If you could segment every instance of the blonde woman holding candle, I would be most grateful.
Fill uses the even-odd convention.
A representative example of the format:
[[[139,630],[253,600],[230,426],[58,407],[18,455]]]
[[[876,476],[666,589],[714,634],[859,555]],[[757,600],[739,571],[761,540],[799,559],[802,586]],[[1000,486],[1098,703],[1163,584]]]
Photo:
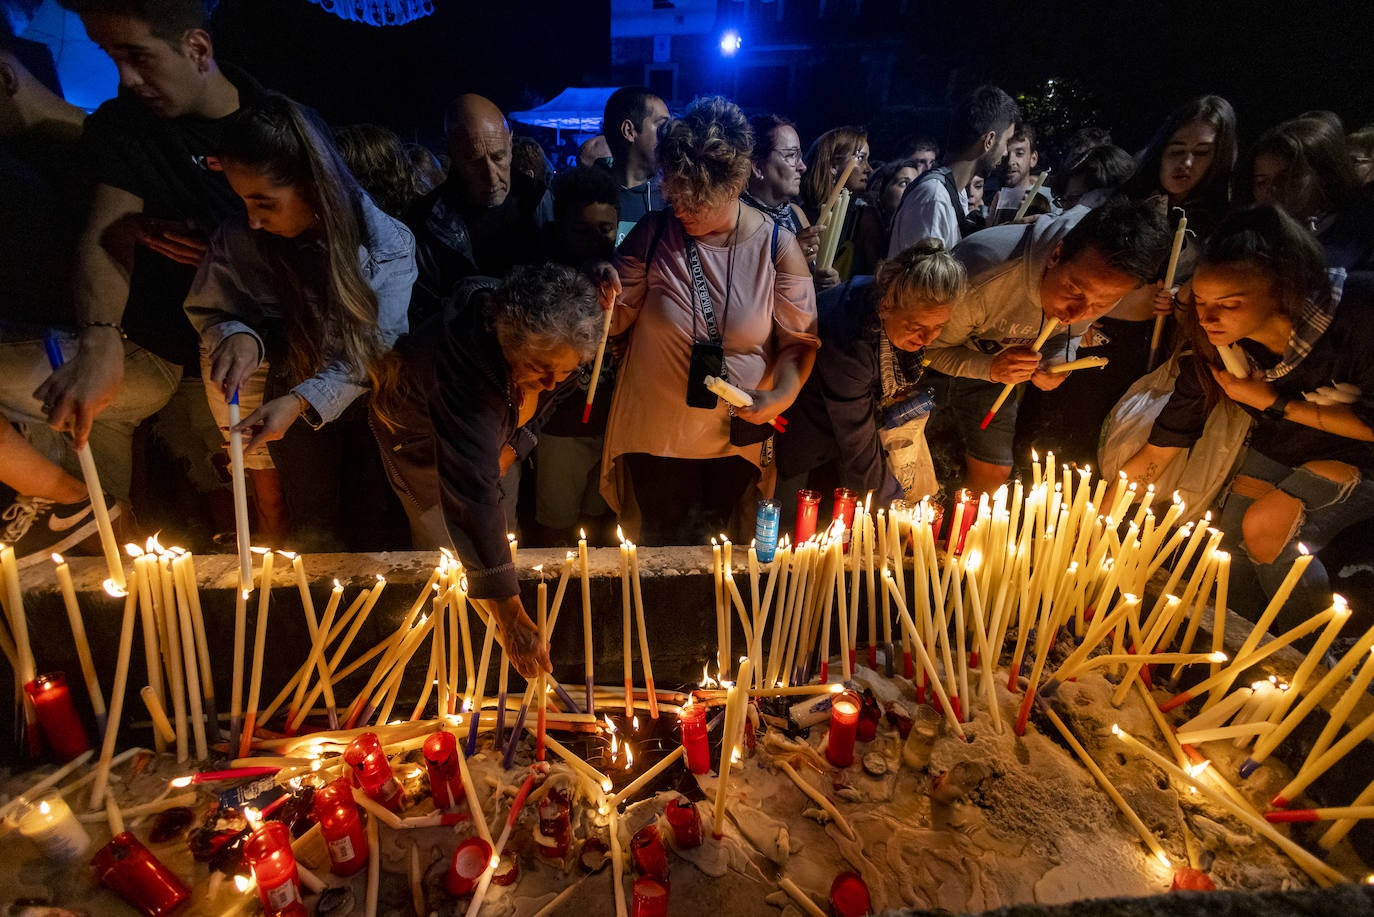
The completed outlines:
[[[1222,222],[1202,252],[1191,285],[1179,296],[1179,313],[1195,351],[1182,369],[1172,398],[1157,418],[1146,446],[1124,466],[1126,473],[1142,487],[1199,438],[1212,405],[1227,397],[1257,419],[1248,450],[1224,504],[1219,527],[1227,534],[1222,546],[1233,554],[1229,605],[1252,619],[1259,615],[1299,554],[1299,543],[1314,553],[1344,529],[1374,515],[1374,349],[1374,285],[1367,276],[1327,270],[1321,248],[1312,234],[1273,204],[1243,209]],[[1313,560],[1274,625],[1275,632],[1284,631],[1331,604],[1330,586],[1320,560]],[[1238,344],[1249,363],[1252,375],[1241,380],[1222,369],[1216,348]]]
[[[712,534],[745,528],[731,519],[747,500],[750,528],[754,506],[748,495],[771,495],[773,470],[764,449],[768,424],[791,407],[810,371],[817,346],[815,296],[804,256],[793,235],[739,199],[751,171],[752,131],[740,108],[722,97],[700,99],[663,129],[658,154],[663,171],[662,187],[673,209],[644,217],[622,244],[616,266],[621,284],[612,334],[631,333],[607,427],[601,490],[635,540],[644,545],[695,544]],[[704,388],[704,376],[715,375],[753,394],[753,407],[731,409]]]

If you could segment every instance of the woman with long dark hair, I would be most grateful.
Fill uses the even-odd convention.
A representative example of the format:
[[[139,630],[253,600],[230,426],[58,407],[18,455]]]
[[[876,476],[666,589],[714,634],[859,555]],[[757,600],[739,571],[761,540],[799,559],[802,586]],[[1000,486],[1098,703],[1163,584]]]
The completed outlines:
[[[858,126],[844,126],[824,132],[812,144],[805,161],[807,169],[802,178],[799,202],[808,221],[814,225],[834,186],[850,161],[855,163],[843,187],[852,195],[843,226],[839,227],[840,235],[833,266],[840,280],[846,279],[853,273],[854,247],[852,242],[861,209],[868,205],[863,195],[867,191],[873,170],[866,129]]]
[[[413,235],[403,224],[383,213],[357,184],[319,117],[284,96],[269,93],[256,107],[243,111],[226,133],[218,159],[227,179],[246,207],[245,215],[222,226],[214,236],[187,298],[185,311],[201,337],[202,363],[210,406],[221,426],[227,426],[227,400],[237,392],[244,416],[238,428],[251,437],[244,448],[262,512],[264,496],[279,479],[265,446],[282,439],[300,418],[316,430],[339,417],[369,389],[381,406],[396,387],[395,364],[388,358],[392,343],[408,329],[406,313],[416,272]]]
[[[1344,529],[1374,515],[1374,283],[1369,275],[1327,269],[1322,250],[1310,232],[1275,205],[1260,205],[1241,210],[1222,222],[1206,244],[1189,287],[1181,292],[1179,313],[1192,351],[1183,361],[1174,394],[1156,420],[1146,446],[1123,467],[1141,489],[1200,438],[1212,405],[1227,397],[1255,418],[1250,444],[1222,509],[1223,546],[1232,553],[1230,605],[1253,620],[1262,611],[1302,549],[1315,553]],[[1274,632],[1283,631],[1330,604],[1330,586],[1320,560],[1314,559],[1279,617]],[[1232,347],[1251,370],[1242,380],[1221,367],[1220,347]]]

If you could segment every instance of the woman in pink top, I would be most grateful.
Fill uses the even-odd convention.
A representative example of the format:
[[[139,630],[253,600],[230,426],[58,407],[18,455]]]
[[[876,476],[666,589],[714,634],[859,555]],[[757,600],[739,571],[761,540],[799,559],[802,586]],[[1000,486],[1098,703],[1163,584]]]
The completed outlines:
[[[623,242],[616,263],[622,285],[612,333],[631,332],[608,423],[601,490],[635,540],[647,545],[698,543],[715,532],[742,530],[734,510],[747,504],[752,525],[751,488],[766,496],[772,489],[771,443],[759,441],[768,423],[790,407],[810,372],[817,347],[815,295],[804,256],[793,235],[756,209],[742,206],[739,198],[749,175],[753,140],[747,119],[735,104],[718,97],[701,99],[664,127],[657,152],[663,171],[662,188],[673,208],[645,216]],[[699,379],[708,371],[753,394],[754,406],[733,410],[706,392]],[[694,285],[694,260],[702,282]]]

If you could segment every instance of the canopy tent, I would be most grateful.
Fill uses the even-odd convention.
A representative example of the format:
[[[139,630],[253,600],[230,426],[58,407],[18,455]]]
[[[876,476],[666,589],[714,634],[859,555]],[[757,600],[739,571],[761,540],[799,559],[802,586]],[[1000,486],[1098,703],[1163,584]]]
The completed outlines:
[[[606,100],[619,87],[592,87],[588,88],[568,88],[546,103],[530,110],[510,112],[510,120],[524,124],[561,130],[595,133],[600,131]]]

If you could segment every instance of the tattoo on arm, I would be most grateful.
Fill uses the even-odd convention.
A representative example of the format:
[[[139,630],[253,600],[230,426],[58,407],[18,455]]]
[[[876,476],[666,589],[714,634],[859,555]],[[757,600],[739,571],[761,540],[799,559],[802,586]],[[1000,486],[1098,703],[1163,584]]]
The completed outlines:
[[[1154,481],[1158,474],[1159,468],[1156,462],[1150,462],[1141,474],[1139,478],[1140,483],[1148,484]]]

